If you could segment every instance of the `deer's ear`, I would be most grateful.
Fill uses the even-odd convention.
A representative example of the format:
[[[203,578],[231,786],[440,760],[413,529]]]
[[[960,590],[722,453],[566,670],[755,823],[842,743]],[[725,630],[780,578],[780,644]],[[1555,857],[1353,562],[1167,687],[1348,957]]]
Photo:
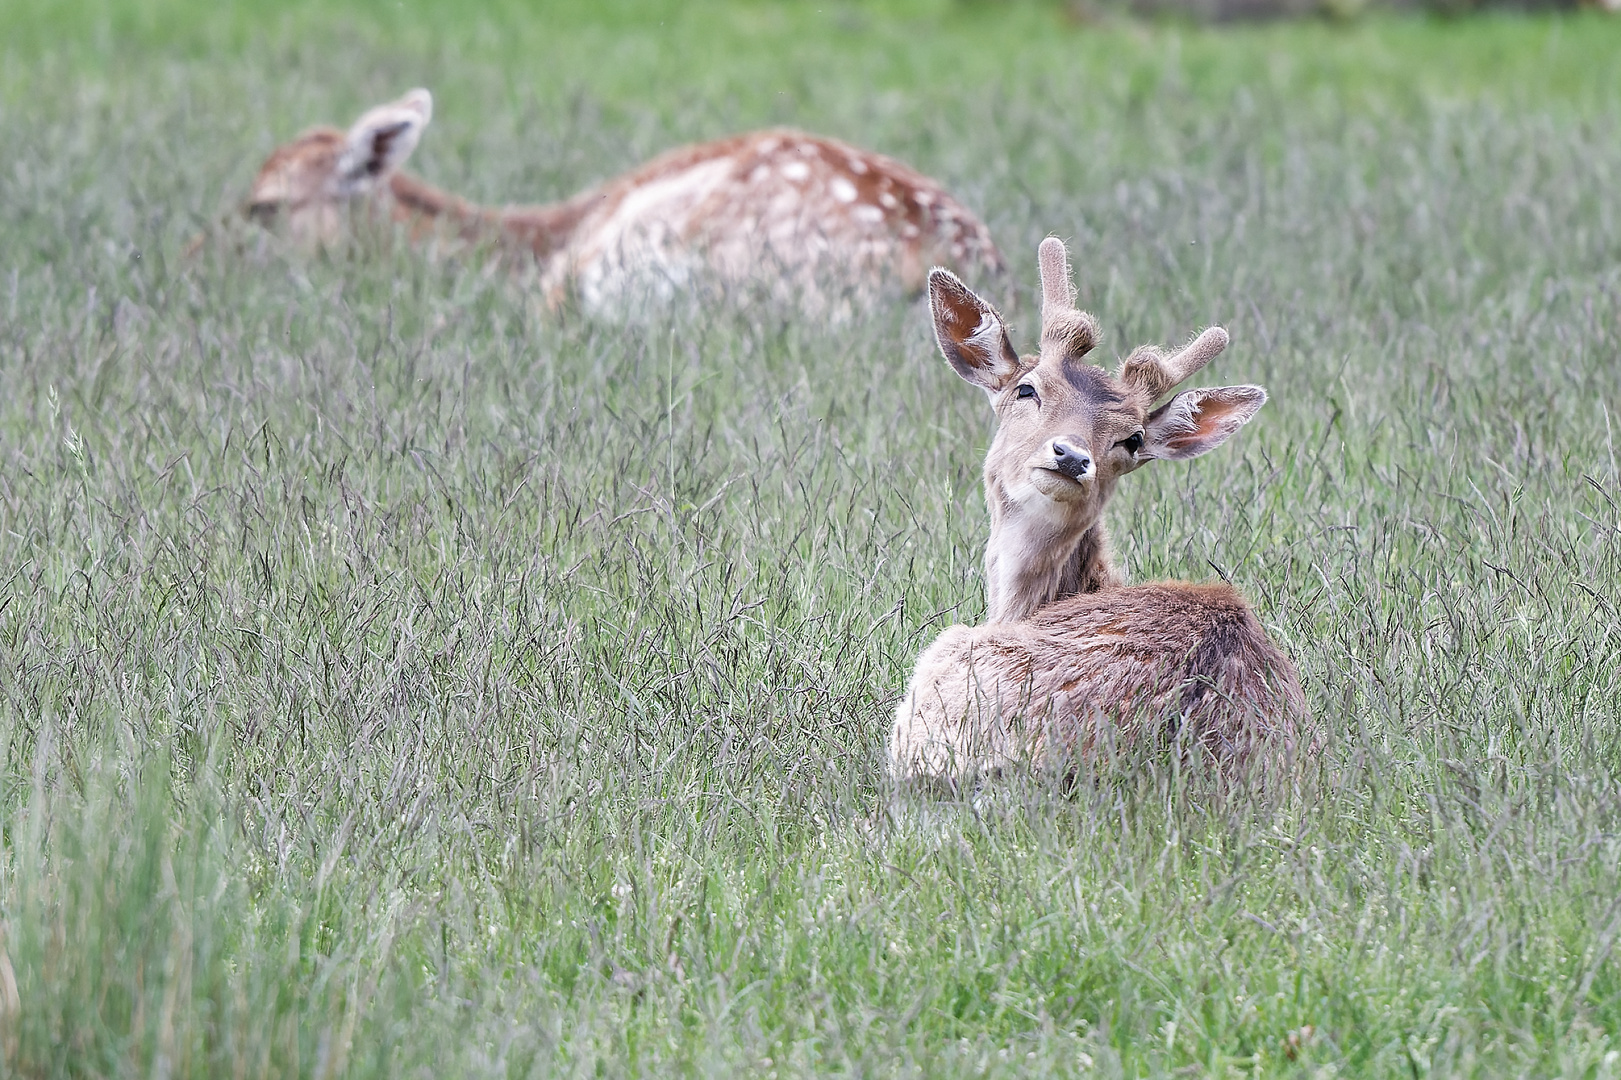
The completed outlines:
[[[1257,386],[1233,386],[1229,387],[1188,390],[1176,395],[1149,415],[1145,423],[1145,438],[1140,457],[1171,460],[1187,459],[1201,455],[1219,446],[1256,415],[1267,399],[1266,390]]]
[[[928,296],[936,337],[944,356],[962,378],[993,393],[1004,389],[1020,371],[1021,365],[1009,339],[1000,315],[951,272],[942,268],[934,268],[928,276]]]
[[[339,193],[350,196],[365,194],[388,177],[403,164],[415,148],[432,115],[432,96],[426,89],[417,88],[409,92],[397,101],[371,109],[359,118],[347,133],[337,166]]]

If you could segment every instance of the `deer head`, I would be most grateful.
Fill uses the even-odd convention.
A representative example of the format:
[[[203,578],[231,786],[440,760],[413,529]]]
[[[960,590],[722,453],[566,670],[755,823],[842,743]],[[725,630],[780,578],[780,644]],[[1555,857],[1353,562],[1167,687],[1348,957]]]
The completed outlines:
[[[351,200],[368,196],[382,188],[412,153],[432,115],[432,96],[426,89],[413,89],[397,101],[374,108],[363,114],[346,133],[330,127],[316,127],[272,152],[254,180],[246,207],[249,217],[268,225],[283,219],[289,232],[300,239],[331,241],[341,224],[341,209]]]
[[[1157,405],[1163,396],[1207,364],[1227,346],[1228,336],[1221,327],[1210,327],[1174,354],[1146,345],[1132,352],[1114,376],[1083,360],[1099,341],[1095,319],[1076,308],[1065,244],[1050,236],[1038,248],[1043,297],[1039,353],[1022,358],[1014,351],[1001,315],[946,269],[931,270],[928,289],[937,340],[946,359],[962,378],[986,391],[999,423],[985,462],[984,479],[993,524],[985,561],[989,621],[1017,621],[1051,601],[1117,584],[1100,518],[1119,478],[1152,460],[1193,458],[1219,446],[1256,414],[1267,398],[1262,387],[1246,386],[1186,390]]]

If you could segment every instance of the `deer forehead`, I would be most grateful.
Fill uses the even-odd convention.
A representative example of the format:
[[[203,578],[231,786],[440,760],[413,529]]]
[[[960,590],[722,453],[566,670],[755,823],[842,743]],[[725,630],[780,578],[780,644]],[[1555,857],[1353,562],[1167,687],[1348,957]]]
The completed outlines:
[[[250,189],[249,201],[254,204],[300,201],[317,195],[330,178],[345,142],[344,133],[334,128],[320,127],[306,132],[294,140],[276,149],[263,164]]]
[[[1120,429],[1134,430],[1143,423],[1147,404],[1140,392],[1108,374],[1104,369],[1073,358],[1038,361],[1027,357],[1027,370],[1002,397],[1003,426],[1014,425],[1036,435],[1064,428],[1069,435]],[[1019,383],[1034,386],[1040,401],[1040,409],[1019,409],[1023,402],[1016,396]]]

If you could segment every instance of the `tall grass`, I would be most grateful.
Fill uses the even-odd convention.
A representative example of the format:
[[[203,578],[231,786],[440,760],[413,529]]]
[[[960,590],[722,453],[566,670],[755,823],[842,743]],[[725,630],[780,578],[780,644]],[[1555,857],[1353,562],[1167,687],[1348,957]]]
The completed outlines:
[[[718,50],[688,72],[628,15],[615,40],[649,45],[656,101],[578,57],[611,35],[581,18],[520,24],[539,57],[520,69],[510,40],[424,12],[217,16],[156,39],[97,38],[94,9],[54,7],[61,38],[8,59],[0,132],[0,762],[0,1048],[7,1073],[46,1076],[752,1075],[1621,1074],[1621,793],[1618,786],[1621,233],[1614,24],[1594,19],[1452,27],[1403,23],[1226,33],[1062,30],[1031,15],[848,10],[846,23],[782,5],[706,7],[671,32],[679,44],[711,25],[803,38],[775,60]],[[1273,400],[1234,445],[1196,464],[1135,474],[1110,512],[1131,575],[1234,579],[1299,666],[1328,745],[1284,793],[1225,792],[1148,757],[1095,763],[1072,790],[1016,776],[959,803],[893,794],[882,780],[881,738],[914,656],[943,625],[982,616],[984,403],[936,358],[915,308],[884,308],[831,327],[765,308],[660,312],[631,326],[548,315],[520,287],[477,262],[382,242],[309,259],[249,240],[178,255],[187,237],[224,211],[274,139],[420,83],[447,89],[416,163],[428,176],[492,201],[559,194],[682,139],[778,119],[853,138],[917,162],[983,211],[1018,271],[1002,289],[1029,344],[1034,242],[1051,230],[1073,239],[1083,301],[1106,326],[1105,355],[1221,321],[1235,337],[1210,379],[1264,382]],[[1461,73],[1505,72],[1495,85],[1448,94],[1422,58],[1451,50]],[[867,81],[821,61],[883,46],[890,65]],[[1543,72],[1545,57],[1601,61]]]

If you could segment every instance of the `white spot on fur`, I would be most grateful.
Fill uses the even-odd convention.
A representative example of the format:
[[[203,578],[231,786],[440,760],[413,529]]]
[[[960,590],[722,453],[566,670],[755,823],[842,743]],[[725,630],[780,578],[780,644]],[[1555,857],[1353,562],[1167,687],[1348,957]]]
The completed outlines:
[[[771,171],[768,165],[762,164],[757,166],[750,174],[749,181],[756,184],[764,182],[769,178]]]
[[[867,204],[859,204],[852,209],[851,214],[856,220],[872,224],[881,223],[885,217],[884,211],[878,207]]]
[[[893,209],[899,205],[898,200],[889,191],[884,191],[879,194],[879,202],[885,209]]]
[[[796,183],[805,180],[809,174],[809,166],[803,162],[791,161],[781,166],[781,173],[787,179]]]
[[[839,203],[849,203],[855,201],[858,193],[854,183],[843,177],[835,177],[830,184],[830,192]]]
[[[865,175],[869,170],[867,164],[859,158],[852,157],[848,159],[848,166],[851,172],[856,175]]]

